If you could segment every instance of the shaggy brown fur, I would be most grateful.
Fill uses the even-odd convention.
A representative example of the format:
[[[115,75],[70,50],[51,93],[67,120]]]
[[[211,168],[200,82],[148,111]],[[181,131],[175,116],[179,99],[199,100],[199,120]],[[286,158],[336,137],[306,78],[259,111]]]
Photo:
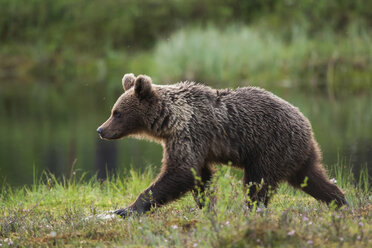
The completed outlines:
[[[130,135],[148,138],[162,144],[163,148],[163,164],[161,172],[155,181],[127,208],[115,212],[123,217],[133,212],[142,213],[148,211],[154,205],[160,206],[178,198],[188,191],[194,190],[197,184],[203,189],[213,175],[212,164],[229,164],[244,169],[244,184],[249,187],[250,200],[268,204],[270,188],[273,192],[281,181],[285,181],[318,199],[327,203],[334,201],[339,206],[347,204],[344,194],[337,186],[329,181],[321,162],[321,154],[313,135],[310,123],[299,110],[284,100],[265,90],[254,87],[239,88],[235,90],[215,90],[209,87],[189,82],[182,82],[174,85],[162,86],[152,84],[150,77],[141,75],[136,78],[133,74],[126,74],[123,79],[123,86],[125,93],[121,95],[115,104],[110,118],[96,130],[103,139],[116,139]],[[196,183],[192,170],[201,178],[202,182]],[[253,184],[259,184],[264,182],[260,190]],[[304,187],[300,186],[306,179],[308,184]]]

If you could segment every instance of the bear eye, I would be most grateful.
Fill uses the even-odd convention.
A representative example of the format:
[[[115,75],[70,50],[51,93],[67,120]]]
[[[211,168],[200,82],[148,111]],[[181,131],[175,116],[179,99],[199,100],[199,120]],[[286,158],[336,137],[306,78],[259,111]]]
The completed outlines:
[[[117,111],[115,110],[113,113],[114,118],[120,118],[121,114]]]

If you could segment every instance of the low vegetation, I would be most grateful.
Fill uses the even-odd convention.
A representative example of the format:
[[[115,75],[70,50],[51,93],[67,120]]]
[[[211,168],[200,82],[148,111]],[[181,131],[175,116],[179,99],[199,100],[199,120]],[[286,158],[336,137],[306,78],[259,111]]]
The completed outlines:
[[[160,42],[156,47],[154,57],[158,70],[150,74],[158,77],[162,80],[170,83],[184,79],[200,81],[219,87],[233,87],[251,84],[262,86],[266,88],[299,88],[305,91],[323,92],[331,98],[343,94],[367,92],[372,86],[372,65],[370,61],[372,57],[372,50],[369,45],[372,41],[370,35],[362,30],[358,30],[354,27],[350,27],[346,35],[342,37],[333,33],[324,33],[314,37],[310,37],[302,30],[293,30],[289,37],[260,28],[236,26],[231,26],[222,31],[212,26],[207,28],[194,28],[177,32],[168,40]]]
[[[253,0],[247,2],[226,0],[135,1],[131,0],[122,1],[72,0],[46,2],[42,0],[27,1],[3,0],[0,4],[0,76],[2,87],[0,103],[6,103],[19,96],[20,86],[27,92],[48,92],[53,100],[59,96],[63,99],[72,94],[91,88],[92,94],[99,96],[102,91],[113,92],[116,88],[116,82],[125,72],[146,73],[166,84],[187,79],[201,81],[213,86],[232,87],[250,83],[257,84],[270,88],[280,86],[289,87],[298,86],[307,93],[309,89],[325,92],[332,98],[340,94],[358,94],[371,91],[372,85],[371,39],[372,25],[369,11],[371,4],[361,0],[331,0],[323,3],[310,0],[297,1]],[[38,101],[39,94],[31,101]]]
[[[332,180],[345,190],[350,207],[338,211],[318,202],[309,196],[286,185],[282,185],[274,196],[268,208],[257,206],[252,210],[246,208],[239,172],[226,167],[219,168],[208,197],[208,206],[201,210],[197,208],[195,202],[190,194],[177,201],[142,216],[134,216],[127,219],[114,218],[105,220],[96,216],[100,213],[127,205],[151,182],[155,173],[150,170],[140,174],[130,170],[130,176],[115,176],[100,183],[94,178],[87,180],[82,176],[77,179],[73,172],[71,179],[57,180],[53,175],[45,173],[41,180],[30,187],[15,189],[4,187],[0,195],[0,247],[15,246],[28,247],[51,246],[98,247],[127,246],[141,247],[145,246],[164,247],[326,247],[370,247],[372,243],[372,214],[371,194],[366,170],[362,171],[358,182],[353,181],[351,171],[343,169],[340,165],[336,170],[331,170]]]

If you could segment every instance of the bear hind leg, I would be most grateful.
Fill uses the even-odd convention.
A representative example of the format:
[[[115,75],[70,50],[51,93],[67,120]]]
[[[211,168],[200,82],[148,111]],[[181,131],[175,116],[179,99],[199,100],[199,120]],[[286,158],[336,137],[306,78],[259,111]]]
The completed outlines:
[[[302,190],[312,196],[316,199],[324,202],[330,204],[333,200],[339,208],[344,205],[348,205],[343,192],[333,183],[330,182],[326,172],[322,165],[316,160],[310,159],[304,167],[293,176],[289,179],[289,183],[293,186]]]

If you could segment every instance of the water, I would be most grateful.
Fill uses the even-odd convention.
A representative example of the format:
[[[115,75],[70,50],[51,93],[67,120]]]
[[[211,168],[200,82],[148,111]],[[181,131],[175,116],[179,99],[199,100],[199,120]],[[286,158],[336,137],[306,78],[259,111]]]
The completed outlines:
[[[158,144],[126,138],[118,141],[103,141],[98,138],[96,128],[107,119],[112,105],[121,92],[120,87],[109,93],[101,88],[86,86],[75,90],[57,89],[44,85],[38,88],[21,89],[11,92],[0,92],[0,187],[6,184],[17,186],[32,184],[35,177],[39,178],[43,171],[50,171],[60,177],[64,174],[67,178],[74,170],[79,174],[86,172],[91,176],[96,175],[100,178],[106,178],[106,172],[122,171],[127,172],[130,167],[140,171],[149,166],[159,167],[161,163],[162,149]],[[326,97],[313,94],[302,94],[294,90],[288,89],[274,92],[280,96],[298,107],[311,121],[316,138],[322,148],[324,164],[329,165],[335,164],[342,159],[347,166],[353,166],[355,174],[363,166],[372,167],[372,97],[367,95],[349,97],[330,101]]]

